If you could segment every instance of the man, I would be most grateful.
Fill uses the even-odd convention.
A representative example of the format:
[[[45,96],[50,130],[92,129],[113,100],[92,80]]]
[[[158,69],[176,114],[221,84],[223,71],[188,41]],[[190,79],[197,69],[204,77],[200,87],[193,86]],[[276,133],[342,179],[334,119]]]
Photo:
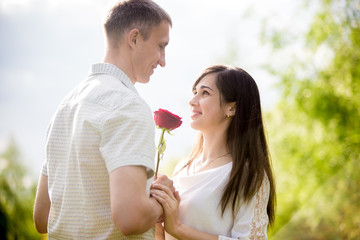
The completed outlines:
[[[104,63],[94,64],[88,78],[82,82],[63,100],[48,127],[46,147],[46,158],[40,178],[34,208],[34,219],[37,230],[41,233],[48,233],[49,239],[154,239],[153,226],[161,217],[163,210],[157,201],[148,195],[153,174],[155,149],[154,138],[154,124],[150,108],[138,94],[134,86],[136,82],[147,83],[157,66],[165,67],[165,48],[169,41],[169,29],[172,24],[170,17],[162,8],[150,0],[129,0],[119,3],[111,9],[104,24],[106,40],[106,49]],[[172,185],[172,181],[166,177],[156,180],[163,184]]]

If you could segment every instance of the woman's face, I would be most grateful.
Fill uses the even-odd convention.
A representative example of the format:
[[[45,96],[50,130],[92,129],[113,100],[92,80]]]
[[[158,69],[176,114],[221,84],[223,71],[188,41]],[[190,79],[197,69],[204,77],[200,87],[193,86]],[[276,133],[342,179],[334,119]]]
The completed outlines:
[[[194,95],[192,99],[189,102],[192,111],[191,118],[191,127],[202,132],[207,131],[212,131],[220,128],[218,126],[224,125],[226,121],[226,114],[225,109],[227,105],[225,104],[220,105],[220,93],[216,85],[216,73],[206,75],[199,83],[198,83],[193,91]]]

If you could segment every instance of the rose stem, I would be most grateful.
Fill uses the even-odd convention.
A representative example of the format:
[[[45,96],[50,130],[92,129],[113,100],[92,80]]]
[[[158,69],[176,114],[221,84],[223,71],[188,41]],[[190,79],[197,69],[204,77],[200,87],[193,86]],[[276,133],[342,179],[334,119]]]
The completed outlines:
[[[160,138],[158,146],[157,165],[156,163],[155,177],[154,179],[156,180],[158,172],[159,165],[160,159],[160,155],[161,153],[159,151],[161,147],[162,144],[165,131],[164,127],[163,129],[162,127],[162,132]]]

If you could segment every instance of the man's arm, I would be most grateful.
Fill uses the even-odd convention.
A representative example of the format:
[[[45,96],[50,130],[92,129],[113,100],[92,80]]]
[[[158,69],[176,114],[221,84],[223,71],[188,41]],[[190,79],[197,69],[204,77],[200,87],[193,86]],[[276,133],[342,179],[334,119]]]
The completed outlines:
[[[116,169],[110,173],[110,184],[111,206],[112,215],[114,223],[116,226],[123,234],[128,235],[141,234],[153,227],[162,214],[163,212],[161,205],[146,192],[146,188],[147,176],[145,168],[141,166],[125,166]]]
[[[33,217],[37,231],[40,233],[47,233],[47,227],[48,219],[50,208],[51,202],[50,204],[50,199],[48,193],[48,177],[41,174],[39,180],[38,184],[33,213]]]

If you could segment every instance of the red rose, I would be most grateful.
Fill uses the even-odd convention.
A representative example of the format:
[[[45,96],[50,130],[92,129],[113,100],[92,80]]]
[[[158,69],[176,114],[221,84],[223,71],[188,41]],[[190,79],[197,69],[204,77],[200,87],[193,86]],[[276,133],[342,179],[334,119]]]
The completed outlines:
[[[158,154],[157,155],[157,160],[155,174],[155,179],[156,179],[159,167],[159,163],[163,156],[166,146],[164,136],[165,132],[168,132],[170,135],[170,131],[174,129],[179,127],[182,124],[181,117],[178,116],[168,111],[163,109],[159,109],[159,110],[154,112],[154,119],[156,126],[162,130],[160,137],[159,143],[157,149]]]
[[[172,113],[168,111],[163,109],[159,109],[159,110],[154,112],[154,119],[156,126],[161,127],[159,128],[164,128],[170,131],[171,130],[178,128],[182,123],[181,117]]]

